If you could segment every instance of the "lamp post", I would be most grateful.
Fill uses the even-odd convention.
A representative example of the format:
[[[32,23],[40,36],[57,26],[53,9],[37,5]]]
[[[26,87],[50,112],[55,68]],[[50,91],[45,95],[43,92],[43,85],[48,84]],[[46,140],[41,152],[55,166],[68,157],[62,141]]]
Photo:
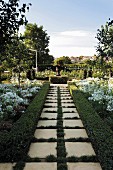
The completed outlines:
[[[38,68],[37,65],[37,50],[32,49],[28,49],[35,52],[36,53],[36,74],[38,70],[37,69]]]

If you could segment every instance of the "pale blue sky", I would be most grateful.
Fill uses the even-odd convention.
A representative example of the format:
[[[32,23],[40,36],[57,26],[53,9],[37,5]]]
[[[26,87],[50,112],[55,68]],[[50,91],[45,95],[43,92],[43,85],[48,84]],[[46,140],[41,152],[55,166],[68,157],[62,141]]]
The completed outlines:
[[[29,13],[27,13],[27,18],[30,23],[35,23],[38,25],[42,25],[44,26],[44,30],[47,30],[48,35],[50,35],[50,44],[49,46],[50,52],[53,56],[58,57],[65,55],[65,56],[69,56],[92,55],[96,54],[96,50],[95,46],[97,45],[97,41],[95,38],[97,31],[97,29],[101,27],[101,25],[105,25],[106,21],[108,21],[109,18],[113,19],[113,0],[21,0],[19,1],[23,3],[27,3],[29,2],[33,4],[30,8]]]

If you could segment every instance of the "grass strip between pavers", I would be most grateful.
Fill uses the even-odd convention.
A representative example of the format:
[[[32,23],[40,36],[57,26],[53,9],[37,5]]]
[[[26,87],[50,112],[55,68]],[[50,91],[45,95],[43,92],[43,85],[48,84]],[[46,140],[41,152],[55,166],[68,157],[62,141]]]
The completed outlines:
[[[95,111],[93,107],[85,97],[84,93],[79,90],[77,90],[76,86],[74,89],[73,87],[75,86],[70,86],[70,92],[73,98],[73,100],[76,106],[82,120],[85,127],[90,138],[96,153],[99,160],[101,164],[103,170],[113,170],[113,132],[108,125],[106,125],[100,117]]]
[[[67,170],[68,168],[67,169],[66,156],[66,151],[64,137],[63,121],[63,114],[61,104],[60,88],[59,86],[58,89],[57,93],[58,97],[58,106],[57,115],[58,113],[57,120],[57,170]]]
[[[0,162],[15,162],[19,161],[24,160],[28,151],[30,144],[31,141],[34,134],[34,132],[36,128],[37,122],[39,118],[45,101],[49,88],[50,84],[45,82],[34,99],[28,107],[26,111],[15,123],[12,128],[10,132],[4,131],[5,132],[0,132]]]

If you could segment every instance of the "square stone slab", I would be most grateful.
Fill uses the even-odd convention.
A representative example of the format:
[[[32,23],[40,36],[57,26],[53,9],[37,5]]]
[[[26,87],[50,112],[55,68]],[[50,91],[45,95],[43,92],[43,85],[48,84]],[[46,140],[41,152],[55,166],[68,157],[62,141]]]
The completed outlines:
[[[56,103],[57,103],[57,100],[50,100],[48,99],[44,102]]]
[[[70,95],[69,91],[60,91],[61,96],[63,94],[67,95]]]
[[[42,112],[41,114],[41,118],[56,119],[57,119],[57,113],[47,113],[49,112],[45,113],[47,112]]]
[[[65,113],[64,111],[63,116],[63,118],[72,118],[76,117],[79,118],[79,114],[77,113]]]
[[[77,127],[75,126],[79,127],[83,127],[83,124],[81,120],[64,120],[63,123],[63,127],[67,127],[65,126],[70,127]]]
[[[67,163],[68,165],[68,170],[102,170],[102,169],[99,163],[85,163],[79,162],[81,163]]]
[[[61,102],[62,107],[71,107],[71,106],[75,107],[74,103],[63,103]]]
[[[62,108],[62,112],[77,112],[76,108]]]
[[[44,107],[46,106],[57,107],[59,105],[56,103],[46,103],[45,102]]]
[[[61,97],[70,97],[70,94],[67,94],[61,93]]]
[[[85,129],[64,129],[65,136],[64,137],[65,139],[74,138],[80,138],[80,137],[84,138],[88,138],[87,134]]]
[[[61,95],[61,100],[69,100],[73,98],[70,96],[64,96],[66,97],[62,96]]]
[[[57,112],[57,106],[56,108],[54,107],[52,108],[43,108],[42,112],[50,112],[48,111],[53,112],[51,111]]]
[[[35,143],[31,143],[30,148],[28,154],[31,158],[39,157],[40,158],[44,158],[49,155],[53,155],[56,156],[57,155],[56,150],[57,143],[56,142],[52,143],[54,142],[48,143],[43,142],[45,143],[39,143],[41,142],[37,143],[39,142]]]
[[[83,142],[65,142],[66,149],[67,155],[67,157],[74,156],[80,157],[83,156],[88,156],[95,155],[95,153],[92,147],[91,143]]]
[[[13,163],[0,163],[0,170],[13,170],[13,166],[15,166],[15,163],[11,164]]]
[[[57,121],[55,120],[39,120],[37,127],[38,127],[45,126],[43,127],[50,126],[56,126]]]
[[[57,94],[55,93],[48,93],[47,96],[57,97]]]
[[[57,138],[57,134],[55,129],[37,129],[35,132],[34,136],[38,139],[42,138],[46,139],[53,138]]]
[[[41,163],[37,163],[33,162],[35,163],[26,163],[25,168],[24,166],[24,170],[57,170],[57,163],[47,163],[43,162]]]
[[[64,99],[60,101],[63,103],[73,103],[73,101],[74,100],[70,99],[67,100]]]
[[[57,100],[57,97],[48,96],[47,95],[46,100]]]

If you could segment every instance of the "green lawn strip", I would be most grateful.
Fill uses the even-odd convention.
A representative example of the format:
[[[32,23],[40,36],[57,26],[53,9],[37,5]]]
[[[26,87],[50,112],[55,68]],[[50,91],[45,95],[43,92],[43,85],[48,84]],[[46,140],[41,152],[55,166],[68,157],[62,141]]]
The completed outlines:
[[[58,106],[57,115],[58,113],[57,118],[57,170],[67,170],[66,155],[66,151],[64,137],[63,121],[62,117],[63,117],[62,109],[61,104],[60,88],[58,86],[57,96],[58,94]]]
[[[112,170],[113,168],[113,133],[108,125],[103,122],[103,121],[95,111],[93,108],[93,107],[85,97],[84,93],[78,90],[77,89],[77,88],[73,86],[71,87],[70,85],[70,92],[73,97],[73,99],[78,111],[83,122],[89,136],[91,140],[96,153],[103,169],[104,170]]]
[[[4,131],[5,132],[0,132],[0,162],[13,162],[17,161],[24,160],[26,156],[32,138],[39,118],[44,104],[45,99],[49,89],[49,83],[45,83],[41,89],[39,90],[38,95],[36,95],[34,99],[28,107],[25,113],[20,118],[13,126],[10,132]]]

